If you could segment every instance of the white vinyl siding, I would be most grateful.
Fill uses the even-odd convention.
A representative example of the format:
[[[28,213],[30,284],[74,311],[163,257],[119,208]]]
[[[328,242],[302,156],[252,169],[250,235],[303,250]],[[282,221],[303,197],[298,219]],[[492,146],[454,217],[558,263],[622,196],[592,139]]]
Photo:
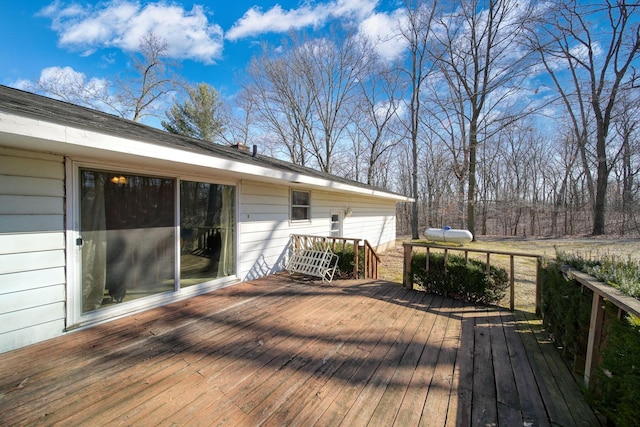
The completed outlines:
[[[65,329],[65,243],[64,220],[64,159],[60,156],[29,153],[18,150],[0,148],[0,352],[23,346],[60,335]]]
[[[337,210],[346,211],[349,207],[351,211],[351,216],[345,216],[343,222],[343,237],[365,239],[374,247],[384,247],[394,242],[396,237],[396,205],[395,201],[369,197],[323,191],[314,191],[312,204],[313,232],[307,234],[327,235],[331,225],[331,212]]]
[[[289,237],[292,232],[289,226],[289,189],[286,187],[254,182],[243,181],[240,186],[238,219],[239,225],[239,239],[238,262],[239,266],[238,277],[244,280],[249,280],[260,277],[282,270],[284,253],[289,241]]]
[[[243,180],[239,193],[239,269],[238,276],[244,280],[249,280],[279,271],[283,269],[291,234],[301,234],[329,236],[331,224],[331,211],[351,209],[351,215],[343,220],[343,237],[365,239],[375,247],[383,248],[395,242],[396,235],[395,212],[395,201],[349,194],[333,193],[321,190],[308,190],[311,194],[310,221],[290,221],[289,214],[290,204],[290,193],[287,187],[273,185]]]

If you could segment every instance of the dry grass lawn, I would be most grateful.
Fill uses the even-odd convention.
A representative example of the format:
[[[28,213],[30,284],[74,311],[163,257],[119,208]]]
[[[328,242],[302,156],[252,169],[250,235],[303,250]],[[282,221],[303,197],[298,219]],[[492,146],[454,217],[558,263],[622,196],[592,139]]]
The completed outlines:
[[[640,239],[620,238],[591,238],[541,239],[506,238],[495,238],[483,237],[458,249],[473,249],[490,250],[529,254],[542,256],[546,258],[555,258],[557,251],[576,253],[589,257],[598,257],[602,255],[613,255],[626,259],[640,260]],[[535,312],[535,281],[536,263],[534,258],[515,257],[515,305],[517,309],[530,312]],[[403,255],[403,239],[398,239],[395,247],[381,254],[382,264],[379,268],[379,278],[398,283],[402,283]],[[491,264],[501,266],[509,271],[509,256],[495,255],[490,258]],[[474,257],[486,261],[486,255],[470,253],[470,257]],[[508,296],[499,305],[508,307]],[[453,255],[458,251],[452,251]]]

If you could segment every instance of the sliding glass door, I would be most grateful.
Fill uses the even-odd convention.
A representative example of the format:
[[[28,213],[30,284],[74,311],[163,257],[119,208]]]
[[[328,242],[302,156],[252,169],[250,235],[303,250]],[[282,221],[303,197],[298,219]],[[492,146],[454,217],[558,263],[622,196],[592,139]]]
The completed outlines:
[[[175,289],[175,179],[82,169],[80,173],[80,233],[82,241],[82,313],[109,305]]]
[[[77,243],[80,248],[81,314],[144,297],[169,292],[179,292],[180,288],[212,282],[218,279],[235,275],[235,186],[182,180],[174,178],[80,168],[79,173],[79,238]],[[176,209],[178,197],[180,209]]]
[[[235,232],[235,186],[214,184],[202,182],[182,181],[180,185],[180,253],[181,267],[180,282],[181,288],[228,276],[235,274],[234,240]]]

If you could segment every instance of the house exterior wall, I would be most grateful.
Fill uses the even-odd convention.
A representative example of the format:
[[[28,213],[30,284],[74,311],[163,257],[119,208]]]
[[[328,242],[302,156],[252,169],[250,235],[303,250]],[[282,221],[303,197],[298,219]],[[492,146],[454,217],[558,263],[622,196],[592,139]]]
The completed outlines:
[[[67,235],[68,215],[74,208],[65,197],[66,191],[74,186],[72,177],[64,174],[76,167],[72,158],[56,155],[5,147],[0,147],[0,353],[65,334],[70,300],[66,293],[76,288],[73,283],[74,260],[65,246],[73,230]],[[236,184],[237,258],[237,279],[252,280],[284,269],[291,234],[330,235],[331,214],[336,212],[344,213],[348,207],[352,214],[343,218],[343,237],[366,239],[375,247],[382,249],[395,241],[395,200],[337,192],[285,182],[278,184],[248,180],[229,180],[228,184]],[[310,221],[290,221],[290,186],[297,190],[310,192],[311,198]],[[196,294],[196,287],[184,289],[178,293],[146,301],[138,300],[127,304],[137,304],[122,308],[116,315],[147,309]],[[233,284],[233,279],[208,288],[203,286],[203,291]],[[182,170],[177,168],[164,174],[180,177]],[[151,173],[154,169],[148,168],[144,171]]]
[[[268,185],[259,182],[243,181],[241,185],[238,215],[239,229],[239,244],[238,251],[240,255],[239,277],[245,280],[251,280],[283,269],[291,233],[298,234],[328,236],[330,232],[330,223],[331,213],[337,211],[344,212],[348,207],[352,211],[351,215],[344,218],[342,237],[365,239],[373,246],[382,250],[394,243],[396,238],[395,219],[395,201],[383,200],[297,187],[293,189],[311,192],[311,219],[307,221],[290,221],[290,204],[289,200],[291,187],[286,186]]]
[[[0,352],[38,342],[61,334],[65,327],[65,243],[64,220],[64,180],[65,170],[63,157],[45,154],[38,154],[0,147]]]

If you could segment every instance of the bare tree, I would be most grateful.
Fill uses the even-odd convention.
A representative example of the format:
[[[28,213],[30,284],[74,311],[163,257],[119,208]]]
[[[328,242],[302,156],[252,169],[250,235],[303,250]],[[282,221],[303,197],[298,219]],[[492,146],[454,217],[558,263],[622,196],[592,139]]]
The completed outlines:
[[[129,77],[119,77],[117,84],[117,94],[122,116],[137,121],[147,116],[157,116],[164,106],[158,104],[179,87],[178,80],[173,70],[177,67],[177,63],[172,62],[167,55],[168,49],[166,41],[157,36],[152,31],[143,36],[140,43],[140,50],[133,60],[134,75]]]
[[[359,37],[334,31],[326,38],[316,39],[292,35],[277,48],[265,44],[261,55],[253,59],[247,71],[250,80],[243,86],[244,98],[253,104],[252,110],[256,113],[255,123],[276,136],[285,147],[291,160],[295,163],[316,167],[324,172],[331,172],[336,151],[344,141],[348,127],[352,124],[358,90],[358,82],[365,77],[368,55],[365,51],[366,46]]]
[[[41,78],[28,89],[49,95],[65,101],[118,115],[136,121],[148,116],[159,116],[164,107],[163,101],[172,93],[181,88],[180,80],[174,71],[178,65],[167,58],[167,43],[151,32],[144,35],[140,41],[139,52],[132,56],[133,66],[133,73],[121,73],[115,82],[96,78],[88,79],[85,75],[66,68],[53,70],[46,78]]]
[[[400,28],[401,35],[407,43],[408,56],[406,65],[399,70],[405,77],[409,87],[409,97],[408,106],[409,114],[407,127],[411,148],[411,195],[415,200],[412,206],[411,234],[413,239],[419,239],[419,164],[418,159],[419,145],[420,117],[422,113],[422,92],[425,81],[433,69],[433,64],[430,60],[430,47],[432,35],[432,27],[437,11],[437,5],[436,0],[429,4],[420,0],[406,0],[405,5],[407,13],[407,18],[404,24]]]
[[[299,62],[311,65],[302,68],[307,86],[311,89],[314,110],[314,114],[317,118],[317,127],[310,134],[310,147],[320,169],[327,172],[332,172],[332,157],[345,134],[347,127],[351,124],[359,88],[358,82],[365,78],[368,69],[369,49],[365,40],[357,36],[348,34],[343,37],[337,32],[332,32],[332,38],[304,42],[297,51]]]
[[[445,147],[449,155],[448,166],[456,180],[455,193],[456,203],[456,210],[449,213],[448,224],[453,224],[457,227],[464,228],[466,224],[465,206],[467,179],[469,167],[467,128],[465,124],[465,111],[462,98],[452,96],[463,92],[461,87],[454,91],[447,87],[443,92],[441,79],[430,79],[426,94],[431,115],[422,115],[421,120],[424,127],[428,129],[432,136],[432,143]],[[456,81],[450,81],[446,85],[454,85]],[[483,202],[488,200],[486,194],[482,198]]]
[[[357,118],[354,122],[356,135],[351,138],[356,142],[363,142],[363,156],[355,159],[355,164],[359,165],[361,160],[366,160],[366,184],[383,186],[386,181],[386,174],[381,172],[389,170],[384,166],[389,154],[401,141],[403,135],[398,127],[400,120],[398,113],[400,106],[399,94],[400,78],[399,74],[390,69],[389,65],[376,58],[370,49],[370,69],[358,82],[360,99],[356,106]]]
[[[221,136],[223,140],[230,144],[235,144],[240,143],[247,146],[250,145],[250,141],[255,142],[258,137],[253,133],[254,129],[253,125],[254,111],[255,106],[251,100],[245,99],[247,94],[242,90],[235,96],[235,104],[238,110],[234,115],[232,108],[228,103],[224,103],[224,110],[223,115],[225,118],[226,126],[224,126],[224,131]],[[266,148],[263,145],[262,149]]]
[[[614,3],[609,1],[585,4],[570,0],[556,5],[547,21],[548,25],[542,27],[537,39],[537,45],[546,68],[572,121],[573,130],[579,145],[584,170],[587,176],[592,202],[593,227],[592,234],[599,235],[605,233],[605,212],[608,182],[612,166],[611,145],[616,143],[610,129],[616,104],[622,91],[633,86],[635,71],[632,66],[640,51],[640,24],[638,18],[640,5],[622,0]],[[596,176],[592,178],[588,152],[593,147]],[[596,141],[590,143],[592,132]],[[592,25],[592,21],[601,22],[596,26]]]
[[[112,85],[109,81],[97,78],[89,79],[82,73],[76,72],[69,67],[61,68],[54,67],[44,70],[42,75],[36,82],[28,84],[26,89],[37,93],[42,93],[70,103],[108,112],[116,112],[117,100],[111,93]]]
[[[437,91],[450,100],[443,104],[454,110],[456,121],[449,124],[458,127],[458,138],[464,138],[467,143],[462,145],[466,158],[462,163],[467,165],[467,228],[475,235],[476,172],[479,146],[485,138],[490,138],[504,127],[530,113],[532,109],[526,97],[521,96],[523,85],[532,64],[532,54],[526,48],[523,38],[527,26],[531,21],[532,9],[528,3],[514,0],[464,0],[453,5],[449,13],[443,14],[434,33],[438,40],[437,49],[437,61],[443,80],[447,85],[448,91]]]
[[[615,167],[618,179],[617,191],[620,201],[619,208],[620,222],[619,231],[622,236],[633,226],[639,232],[634,210],[638,201],[637,197],[638,185],[637,180],[640,175],[640,130],[637,123],[640,118],[640,98],[630,96],[631,94],[627,92],[620,97],[620,101],[616,107],[615,121],[613,128],[616,138],[620,140],[620,158]]]
[[[282,51],[264,43],[261,56],[253,57],[246,71],[247,80],[243,82],[241,96],[241,104],[245,110],[253,114],[254,125],[261,128],[266,134],[277,140],[265,142],[284,147],[287,156],[292,163],[303,165],[307,165],[309,155],[307,151],[307,141],[312,128],[312,103],[310,89],[305,85],[302,74],[293,58],[293,48],[284,40]]]

